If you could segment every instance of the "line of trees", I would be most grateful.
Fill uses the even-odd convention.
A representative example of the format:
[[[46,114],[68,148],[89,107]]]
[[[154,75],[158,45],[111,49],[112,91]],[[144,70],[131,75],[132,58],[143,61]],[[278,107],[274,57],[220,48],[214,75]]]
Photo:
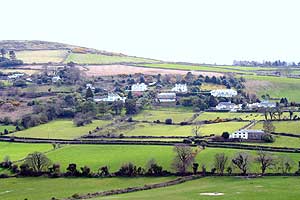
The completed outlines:
[[[300,62],[296,63],[297,62],[288,62],[279,60],[273,61],[261,61],[263,62],[257,61],[246,61],[248,60],[242,61],[234,60],[233,63],[233,65],[238,66],[257,66],[274,67],[295,67],[300,66]]]

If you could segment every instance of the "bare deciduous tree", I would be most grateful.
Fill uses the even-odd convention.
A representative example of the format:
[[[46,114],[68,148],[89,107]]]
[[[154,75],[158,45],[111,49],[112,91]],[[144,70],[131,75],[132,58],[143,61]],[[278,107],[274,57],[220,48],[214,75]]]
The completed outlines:
[[[275,131],[275,128],[272,122],[270,121],[264,121],[263,126],[263,130],[267,133],[271,133]]]
[[[190,167],[199,151],[198,150],[194,151],[193,150],[191,147],[185,144],[179,144],[174,146],[174,151],[176,154],[174,159],[172,165],[174,169],[181,173],[185,173],[188,167]]]
[[[51,160],[46,157],[46,155],[40,152],[36,152],[29,154],[25,159],[25,164],[28,164],[29,167],[33,169],[34,172],[42,172],[43,170],[47,170],[48,168],[51,164]]]
[[[264,174],[266,170],[266,169],[270,168],[270,167],[275,165],[275,160],[272,154],[262,151],[260,151],[257,153],[258,155],[255,159],[256,162],[260,164],[262,174]]]
[[[295,163],[290,157],[286,156],[279,156],[277,160],[277,169],[283,173],[286,174],[284,173],[289,173],[292,168],[295,164]]]
[[[232,160],[232,163],[238,168],[240,169],[243,175],[245,175],[246,174],[248,169],[249,169],[250,162],[250,158],[249,154],[244,152],[242,152],[238,153]]]
[[[214,166],[216,169],[218,173],[223,174],[227,163],[228,161],[228,156],[227,156],[223,153],[218,153],[215,155]]]
[[[196,137],[200,136],[200,131],[201,125],[197,123],[193,126],[192,131],[192,135],[193,133]]]

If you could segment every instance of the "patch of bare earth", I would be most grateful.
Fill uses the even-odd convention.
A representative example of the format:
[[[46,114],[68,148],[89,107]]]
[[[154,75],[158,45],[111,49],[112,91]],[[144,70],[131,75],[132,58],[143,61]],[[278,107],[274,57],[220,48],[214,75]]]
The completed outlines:
[[[222,196],[225,194],[223,193],[213,192],[215,193],[200,193],[201,196]]]
[[[247,92],[251,94],[255,94],[259,92],[260,91],[272,88],[275,86],[270,82],[269,81],[257,80],[247,80],[245,84],[246,90]]]
[[[140,67],[131,66],[123,65],[90,65],[92,66],[88,66],[84,67],[89,70],[86,71],[87,76],[107,76],[125,74],[132,74],[139,73],[152,75],[163,74],[179,74],[183,75],[190,71],[187,71],[189,70],[179,70],[154,68]],[[191,71],[192,73],[196,75],[211,76],[222,76],[225,74],[213,72],[193,71]]]

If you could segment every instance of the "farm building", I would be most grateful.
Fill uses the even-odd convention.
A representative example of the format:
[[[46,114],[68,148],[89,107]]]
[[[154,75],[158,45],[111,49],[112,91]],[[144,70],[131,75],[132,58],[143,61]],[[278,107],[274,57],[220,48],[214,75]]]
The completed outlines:
[[[237,91],[232,89],[216,89],[218,90],[213,90],[211,91],[211,95],[215,97],[232,97],[237,95]]]
[[[131,87],[131,91],[134,92],[143,92],[148,90],[147,85],[144,83],[140,83],[142,84],[136,83],[138,84],[133,84]]]
[[[157,96],[157,101],[161,103],[176,102],[176,93],[159,93]]]
[[[95,97],[94,100],[96,102],[102,102],[100,101],[109,102],[113,102],[121,100],[121,101],[125,102],[126,98],[127,97],[122,97],[115,93],[109,93],[107,97],[102,98],[98,97],[99,98]]]
[[[52,82],[55,83],[61,80],[60,76],[56,76],[52,77]]]
[[[175,84],[175,87],[171,89],[173,90],[170,91],[179,93],[183,92],[183,93],[187,92],[188,88],[187,90],[187,85],[185,84]]]
[[[20,73],[16,74],[10,75],[9,74],[8,79],[16,79],[21,77],[25,75],[26,74]]]
[[[237,131],[231,134],[230,134],[229,138],[235,139],[236,138],[240,139],[253,140],[262,140],[262,138],[265,134],[265,132],[261,130],[251,130],[243,129],[238,131]]]
[[[216,110],[226,110],[235,111],[241,108],[240,107],[240,106],[230,102],[221,102],[216,106]]]

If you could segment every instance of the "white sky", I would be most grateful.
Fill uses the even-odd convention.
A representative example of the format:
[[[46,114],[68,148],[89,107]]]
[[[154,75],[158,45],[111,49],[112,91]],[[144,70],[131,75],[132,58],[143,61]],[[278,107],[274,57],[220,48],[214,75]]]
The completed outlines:
[[[241,60],[245,59],[252,60],[270,60],[281,59],[289,61],[300,61],[299,55],[300,51],[300,1],[296,0],[183,0],[69,0],[0,0],[0,12],[2,17],[0,31],[0,40],[16,39],[41,40],[61,42],[89,47],[132,55],[175,61],[204,62],[208,63],[231,64],[234,59]]]

